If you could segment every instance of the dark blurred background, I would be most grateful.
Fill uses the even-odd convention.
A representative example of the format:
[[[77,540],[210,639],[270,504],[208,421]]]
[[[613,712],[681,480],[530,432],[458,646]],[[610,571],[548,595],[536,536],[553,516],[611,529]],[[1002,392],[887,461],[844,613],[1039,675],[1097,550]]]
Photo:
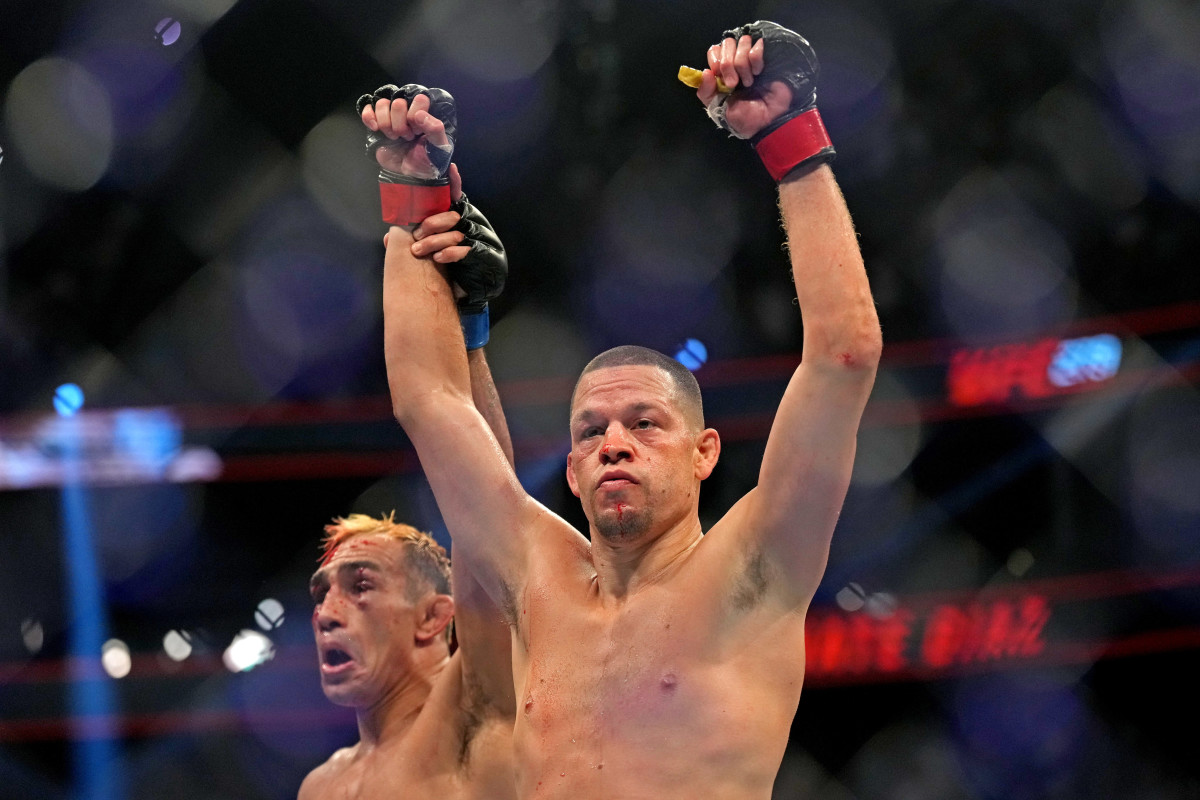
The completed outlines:
[[[621,342],[654,346],[693,365],[726,449],[701,501],[706,526],[753,484],[772,415],[803,337],[770,181],[748,147],[717,132],[675,70],[698,65],[723,28],[765,17],[803,32],[822,58],[819,104],[839,154],[834,168],[855,219],[886,336],[884,363],[861,431],[854,479],[809,624],[808,679],[775,793],[780,798],[1200,798],[1195,682],[1200,656],[1200,6],[1188,0],[811,0],[784,3],[581,0],[159,0],[0,1],[0,716],[0,798],[292,798],[306,772],[356,736],[352,712],[328,704],[319,692],[306,589],[323,524],[336,514],[389,512],[446,537],[413,453],[390,416],[382,361],[378,195],[353,100],[387,81],[443,86],[460,101],[457,160],[468,192],[505,239],[513,277],[494,309],[489,354],[514,434],[521,481],[546,504],[586,529],[565,482],[566,404],[576,371],[596,352]]]

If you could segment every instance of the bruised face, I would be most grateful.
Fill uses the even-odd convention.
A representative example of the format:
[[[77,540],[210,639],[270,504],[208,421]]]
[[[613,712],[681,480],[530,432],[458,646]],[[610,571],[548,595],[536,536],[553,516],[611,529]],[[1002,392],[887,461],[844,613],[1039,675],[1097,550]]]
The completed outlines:
[[[634,540],[652,532],[665,530],[694,511],[699,481],[708,476],[712,466],[698,449],[698,443],[705,435],[684,413],[671,375],[656,366],[636,365],[601,368],[583,375],[577,387],[571,415],[572,448],[568,458],[567,478],[573,492],[580,498],[585,514],[598,534],[613,543]]]
[[[408,580],[405,568],[405,543],[381,534],[368,534],[352,538],[338,546],[311,578],[310,589],[314,604],[312,623],[319,656],[321,684],[326,696],[336,704],[361,708],[376,704],[408,675],[414,661],[419,606],[408,599]]]

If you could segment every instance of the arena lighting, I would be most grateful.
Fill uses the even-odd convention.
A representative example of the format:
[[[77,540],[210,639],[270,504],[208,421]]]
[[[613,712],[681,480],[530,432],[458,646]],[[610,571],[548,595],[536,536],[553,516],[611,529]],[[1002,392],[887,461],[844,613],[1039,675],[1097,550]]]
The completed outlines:
[[[40,621],[32,618],[26,618],[21,624],[21,630],[22,640],[27,650],[32,654],[36,654],[40,652],[44,644],[45,635],[43,627]]]
[[[1044,630],[1053,610],[1046,596],[1032,593],[1021,596],[939,603],[921,613],[901,605],[884,614],[852,613],[830,610],[816,611],[810,615],[806,629],[807,674],[815,680],[845,678],[870,674],[880,676],[998,666],[1005,663],[1026,660],[1040,655],[1045,647]]]
[[[191,636],[187,631],[179,630],[171,630],[163,637],[163,650],[172,661],[179,662],[186,660],[191,654],[193,650]]]
[[[270,639],[263,634],[249,629],[244,629],[235,636],[223,655],[223,662],[228,670],[235,673],[249,671],[274,657],[275,653],[273,644]]]
[[[81,417],[67,416],[57,420],[63,477],[60,499],[64,562],[66,566],[69,611],[68,648],[69,679],[68,704],[71,714],[72,741],[73,795],[98,800],[115,800],[123,796],[123,767],[115,726],[117,704],[110,681],[100,680],[97,660],[103,657],[103,665],[110,675],[121,665],[109,663],[121,655],[108,656],[113,644],[106,645],[108,623],[107,610],[94,543],[89,496],[81,478],[82,444]],[[79,404],[74,411],[83,405],[81,391],[77,399]]]
[[[688,370],[694,372],[704,365],[708,359],[708,349],[699,339],[688,338],[675,354],[675,359],[685,366]]]
[[[68,417],[75,415],[83,406],[85,397],[81,388],[73,383],[66,383],[57,387],[53,401],[54,409],[59,416]]]
[[[1122,344],[1119,338],[1109,333],[1064,340],[1047,338],[1034,343],[1015,343],[983,348],[960,348],[952,353],[947,374],[947,397],[953,405],[966,406],[1003,403],[1015,397],[1035,399],[1076,392],[1107,381],[1116,375],[1121,363]]]
[[[169,46],[175,43],[179,39],[181,32],[181,26],[178,20],[168,17],[159,21],[155,28],[154,39],[165,46]]]
[[[102,647],[101,664],[108,675],[115,679],[121,679],[129,675],[132,668],[132,657],[128,645],[119,639],[109,639]]]
[[[223,467],[220,457],[208,447],[183,445],[182,423],[173,411],[165,408],[130,408],[83,412],[84,398],[82,390],[74,384],[64,384],[55,391],[54,406],[60,418],[34,419],[0,429],[0,490],[64,486],[70,481],[82,484],[113,486],[146,483],[208,481],[220,476]]]
[[[269,631],[278,628],[283,624],[285,617],[284,607],[279,601],[273,598],[266,598],[258,604],[254,615],[256,623],[262,631]]]

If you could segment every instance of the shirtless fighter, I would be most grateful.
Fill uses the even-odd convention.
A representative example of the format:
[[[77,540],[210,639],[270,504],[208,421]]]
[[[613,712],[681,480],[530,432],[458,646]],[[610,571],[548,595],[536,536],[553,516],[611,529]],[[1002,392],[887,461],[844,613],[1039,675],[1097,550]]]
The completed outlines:
[[[825,569],[831,536],[848,486],[860,418],[874,380],[881,348],[880,330],[852,223],[828,162],[834,153],[815,106],[816,60],[811,47],[797,33],[760,21],[729,32],[710,51],[697,95],[719,126],[752,143],[776,182],[804,328],[803,356],[784,394],[768,439],[757,485],[705,534],[698,518],[698,492],[718,461],[718,432],[704,427],[698,388],[690,374],[650,350],[623,347],[600,355],[585,368],[572,397],[567,478],[589,521],[590,541],[524,492],[471,399],[469,368],[455,320],[452,289],[427,256],[440,245],[439,235],[393,228],[385,262],[385,352],[394,413],[414,443],[458,550],[470,556],[482,586],[504,611],[511,627],[517,706],[513,743],[518,795],[523,798],[609,799],[769,798],[799,699],[804,675],[805,613]]]
[[[428,800],[505,800],[515,797],[511,742],[514,708],[510,637],[506,621],[459,556],[451,567],[444,550],[428,535],[392,519],[353,515],[326,527],[325,557],[309,583],[315,606],[312,622],[319,652],[322,689],[333,703],[355,707],[360,741],[341,750],[307,776],[300,789],[299,800],[342,798]],[[475,289],[473,312],[499,291],[506,268],[503,248],[483,216],[462,197],[455,171],[445,197],[456,205],[426,228],[444,233],[445,253],[462,281]],[[467,359],[471,388],[468,392],[500,447],[498,457],[512,463],[511,441],[482,348],[488,329],[477,320]],[[403,162],[410,145],[380,138],[368,149],[383,164]],[[449,626],[453,617],[458,649],[451,653]]]

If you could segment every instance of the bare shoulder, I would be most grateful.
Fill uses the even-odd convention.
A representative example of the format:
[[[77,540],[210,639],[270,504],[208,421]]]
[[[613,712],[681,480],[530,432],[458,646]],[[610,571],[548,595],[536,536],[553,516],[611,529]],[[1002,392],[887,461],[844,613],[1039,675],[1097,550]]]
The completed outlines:
[[[587,538],[563,519],[552,512],[547,511],[540,519],[535,537],[532,541],[530,563],[532,575],[551,576],[569,581],[581,576],[589,581],[593,573],[591,545]]]
[[[311,771],[303,781],[299,790],[297,800],[319,800],[332,795],[333,790],[339,779],[353,761],[357,746],[341,748],[322,764]]]
[[[531,555],[527,584],[524,588],[524,597],[517,598],[519,605],[527,605],[529,592],[554,592],[563,597],[574,596],[576,591],[584,591],[590,586],[596,574],[591,543],[574,529],[569,529],[565,534],[552,537],[553,541],[536,548]]]

